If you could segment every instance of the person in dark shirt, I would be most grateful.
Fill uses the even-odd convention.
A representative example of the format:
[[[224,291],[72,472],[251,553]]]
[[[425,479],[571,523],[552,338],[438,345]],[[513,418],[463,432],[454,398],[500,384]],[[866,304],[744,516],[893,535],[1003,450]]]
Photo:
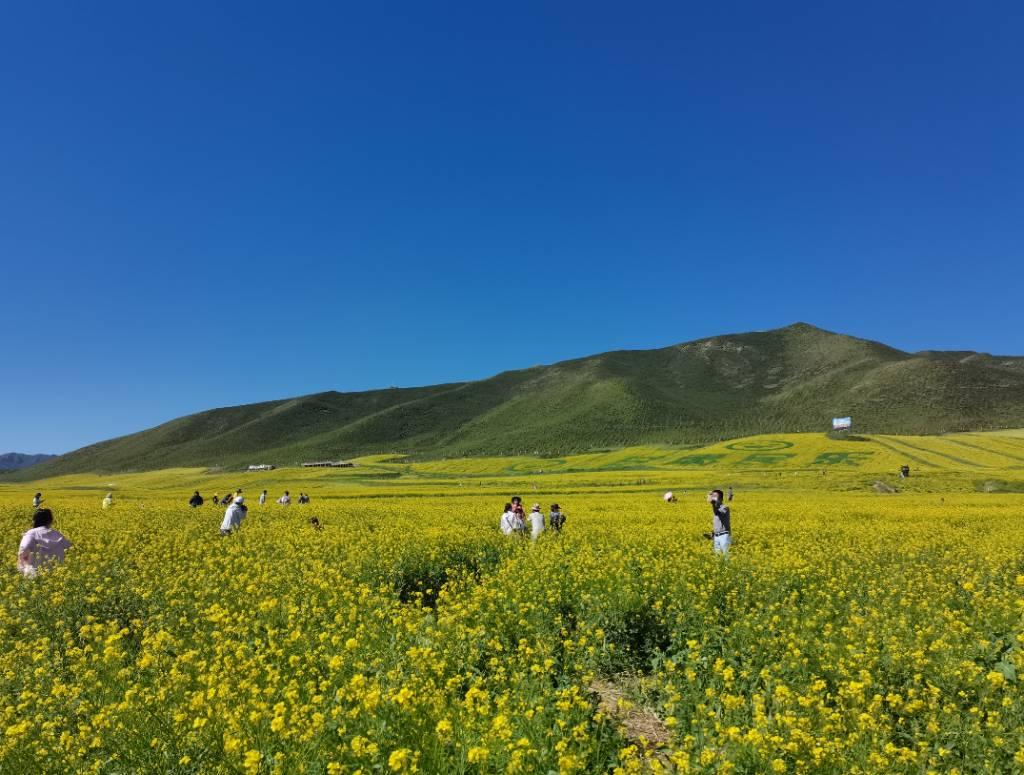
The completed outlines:
[[[560,510],[559,504],[552,504],[550,507],[549,522],[550,526],[556,533],[560,533],[565,523],[566,517]]]
[[[197,489],[191,498],[190,497],[189,503],[190,507],[195,508],[204,504],[204,500]]]
[[[729,507],[724,504],[724,494],[719,488],[708,493],[707,500],[712,508],[713,519],[712,532],[703,535],[713,541],[713,549],[715,553],[727,556],[731,542],[731,516]]]

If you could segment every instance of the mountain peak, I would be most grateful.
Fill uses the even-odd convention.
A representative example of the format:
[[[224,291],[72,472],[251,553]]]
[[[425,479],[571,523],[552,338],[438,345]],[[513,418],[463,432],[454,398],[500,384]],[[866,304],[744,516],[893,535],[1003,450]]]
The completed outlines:
[[[783,331],[800,332],[812,332],[832,334],[833,332],[828,331],[812,324],[802,321],[798,321],[777,330]]]

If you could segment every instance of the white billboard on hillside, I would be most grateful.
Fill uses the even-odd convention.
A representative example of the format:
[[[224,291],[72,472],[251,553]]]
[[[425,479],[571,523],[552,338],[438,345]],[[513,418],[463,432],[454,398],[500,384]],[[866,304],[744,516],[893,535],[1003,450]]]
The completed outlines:
[[[833,418],[832,423],[834,430],[849,430],[852,426],[852,417],[844,417],[842,418]]]

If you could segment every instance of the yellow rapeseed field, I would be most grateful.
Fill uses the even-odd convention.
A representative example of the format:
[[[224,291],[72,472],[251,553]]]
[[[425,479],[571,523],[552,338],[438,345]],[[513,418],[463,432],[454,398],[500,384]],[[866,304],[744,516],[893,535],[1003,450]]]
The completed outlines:
[[[1017,675],[1024,638],[1024,496],[1010,492],[975,492],[979,480],[1020,481],[1018,436],[1005,443],[965,436],[960,441],[903,439],[923,448],[913,477],[895,494],[879,494],[869,486],[901,458],[895,440],[877,471],[839,461],[822,473],[821,451],[795,444],[795,457],[754,467],[719,457],[716,465],[618,465],[629,457],[680,458],[694,451],[634,450],[593,471],[565,464],[555,474],[515,461],[367,462],[361,473],[277,471],[258,476],[186,471],[0,486],[0,531],[7,556],[0,583],[0,773],[510,773],[655,772],[750,773],[1024,773],[1024,701]],[[27,580],[14,569],[18,538],[32,523],[31,494],[38,488],[74,547],[63,565]],[[569,518],[564,532],[532,542],[500,535],[497,517],[514,487],[527,503],[559,503]],[[701,533],[711,528],[705,489],[735,483],[734,542],[728,561],[715,557]],[[219,536],[222,510],[208,499],[243,485],[251,510],[238,534]],[[261,487],[313,494],[309,506],[257,505]],[[209,500],[197,510],[185,505],[194,486]],[[660,492],[671,485],[679,500],[663,503]],[[103,511],[100,500],[110,487],[115,506]]]

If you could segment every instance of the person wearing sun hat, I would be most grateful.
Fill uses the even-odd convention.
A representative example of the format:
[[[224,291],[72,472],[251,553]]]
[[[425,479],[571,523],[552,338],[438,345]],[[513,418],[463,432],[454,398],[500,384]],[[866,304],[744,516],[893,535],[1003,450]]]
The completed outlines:
[[[536,541],[545,529],[545,518],[539,503],[534,503],[529,516],[531,527],[531,539]]]
[[[557,533],[560,533],[565,523],[566,517],[560,510],[559,504],[551,504],[550,511],[548,518],[550,527]]]
[[[244,503],[244,498],[238,494],[226,509],[220,529],[221,535],[227,535],[238,529],[247,514],[247,507]]]

